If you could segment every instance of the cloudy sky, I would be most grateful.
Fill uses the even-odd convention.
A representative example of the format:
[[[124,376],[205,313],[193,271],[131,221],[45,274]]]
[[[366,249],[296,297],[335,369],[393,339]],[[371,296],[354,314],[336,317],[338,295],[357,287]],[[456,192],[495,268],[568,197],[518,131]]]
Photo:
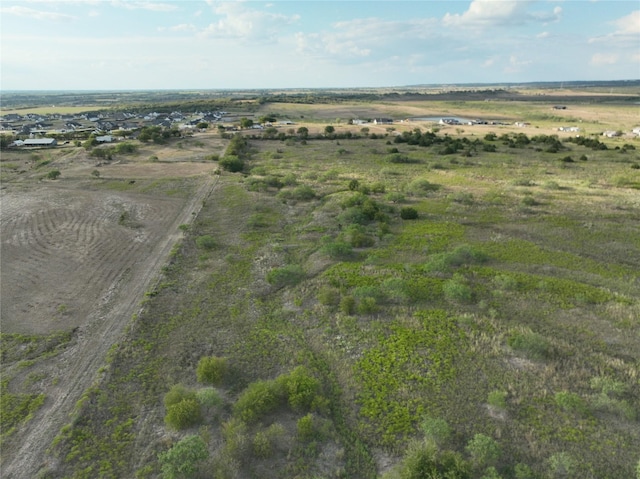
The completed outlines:
[[[0,7],[0,89],[5,90],[78,90],[370,87],[434,84],[640,79],[640,1],[597,0],[451,0],[445,1],[423,0],[224,1],[210,0],[2,0]]]

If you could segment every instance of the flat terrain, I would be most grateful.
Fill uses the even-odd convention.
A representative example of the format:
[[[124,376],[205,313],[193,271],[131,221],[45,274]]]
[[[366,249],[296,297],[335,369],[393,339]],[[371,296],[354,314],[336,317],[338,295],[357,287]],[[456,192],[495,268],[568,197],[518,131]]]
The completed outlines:
[[[573,95],[567,110],[551,110],[554,101],[367,101],[333,105],[269,103],[236,113],[256,118],[271,113],[296,124],[277,127],[278,140],[259,130],[242,130],[237,138],[211,131],[158,144],[136,142],[135,152],[100,159],[79,147],[2,152],[1,253],[3,400],[2,476],[7,478],[180,477],[246,478],[410,478],[422,463],[460,473],[454,477],[632,478],[639,460],[640,344],[640,140],[629,132],[638,119],[638,106],[606,99],[579,101]],[[383,117],[406,118],[438,115],[504,120],[508,125],[445,125],[412,121],[383,125],[349,125],[349,119]],[[224,171],[227,147],[244,163],[240,172]],[[556,129],[576,124],[587,142]],[[220,374],[204,377],[202,365],[210,358]],[[603,138],[604,130],[623,130],[621,137]],[[193,454],[178,455],[188,443]]]

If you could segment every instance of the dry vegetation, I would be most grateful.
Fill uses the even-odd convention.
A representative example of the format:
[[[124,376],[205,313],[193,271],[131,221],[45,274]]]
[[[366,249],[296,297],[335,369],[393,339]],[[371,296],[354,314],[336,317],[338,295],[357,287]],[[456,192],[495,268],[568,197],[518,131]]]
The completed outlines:
[[[511,102],[406,102],[345,105],[265,104],[255,115],[274,113],[297,124],[279,128],[281,139],[265,139],[259,130],[246,130],[232,140],[211,132],[160,146],[141,145],[136,154],[119,156],[100,166],[80,148],[3,154],[2,263],[3,456],[7,477],[400,478],[424,477],[609,478],[633,477],[639,464],[640,336],[640,141],[630,137],[603,139],[596,131],[631,129],[638,106],[577,103],[559,114],[538,103],[528,108]],[[530,129],[494,125],[447,127],[412,122],[367,128],[346,124],[350,118],[428,116],[439,114],[531,121]],[[550,115],[570,115],[596,143],[578,144],[553,129],[561,120]],[[219,173],[233,154],[243,171]],[[48,170],[60,170],[59,179],[45,179]],[[91,356],[86,375],[76,373]],[[310,131],[305,139],[297,130],[303,125]]]

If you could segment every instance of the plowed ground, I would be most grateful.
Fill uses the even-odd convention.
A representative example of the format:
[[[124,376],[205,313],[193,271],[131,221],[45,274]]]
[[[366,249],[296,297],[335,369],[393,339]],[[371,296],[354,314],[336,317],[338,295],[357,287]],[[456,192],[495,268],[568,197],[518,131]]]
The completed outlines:
[[[23,424],[2,445],[2,478],[32,477],[43,464],[46,449],[64,424],[68,423],[75,404],[95,379],[110,347],[119,340],[145,296],[158,280],[174,246],[183,235],[179,227],[195,218],[203,202],[215,186],[217,164],[181,159],[168,163],[151,163],[138,157],[99,166],[100,177],[91,174],[98,165],[81,151],[58,150],[2,159],[19,165],[14,172],[4,176],[0,208],[0,290],[1,294],[0,325],[1,332],[28,335],[46,335],[59,331],[74,331],[73,338],[64,351],[47,360],[37,361],[29,367],[3,362],[4,377],[10,377],[8,392],[18,394],[24,392],[25,383],[31,393],[45,393],[45,402],[28,422]],[[47,167],[59,169],[62,177],[54,181],[42,179],[42,171],[34,169],[32,157],[37,154],[53,159]]]

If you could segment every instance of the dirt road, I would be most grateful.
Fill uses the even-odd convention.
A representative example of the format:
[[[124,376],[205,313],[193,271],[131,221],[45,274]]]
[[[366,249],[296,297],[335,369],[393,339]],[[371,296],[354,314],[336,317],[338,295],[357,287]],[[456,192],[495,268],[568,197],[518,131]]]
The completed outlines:
[[[166,264],[173,246],[182,236],[179,225],[189,223],[196,217],[203,203],[216,186],[218,176],[204,175],[195,192],[173,219],[160,238],[148,252],[136,258],[133,263],[117,272],[103,296],[91,307],[86,319],[80,327],[77,342],[55,360],[59,365],[59,380],[52,389],[46,391],[47,397],[44,405],[26,425],[10,438],[10,443],[3,448],[3,461],[1,475],[4,479],[22,479],[36,477],[39,470],[53,466],[55,459],[47,455],[47,449],[62,427],[69,421],[75,405],[85,390],[94,382],[98,370],[104,363],[109,348],[120,340],[133,315],[140,309],[140,302],[146,291],[150,290],[160,274],[162,266]]]

